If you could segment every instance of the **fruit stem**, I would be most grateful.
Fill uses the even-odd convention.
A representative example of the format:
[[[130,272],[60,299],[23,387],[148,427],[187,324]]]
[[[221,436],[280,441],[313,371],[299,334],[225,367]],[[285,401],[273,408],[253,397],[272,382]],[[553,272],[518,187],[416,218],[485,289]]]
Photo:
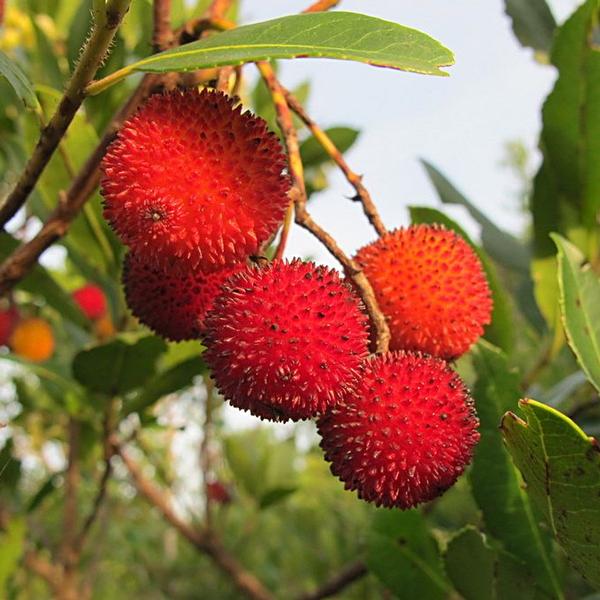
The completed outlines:
[[[361,202],[364,213],[379,236],[383,236],[388,232],[375,205],[368,191],[362,182],[362,177],[350,169],[342,154],[325,131],[318,126],[310,117],[300,103],[289,90],[282,88],[286,100],[290,108],[306,125],[311,131],[316,139],[321,145],[325,151],[338,166],[345,176],[348,181],[354,188],[357,194],[356,199]]]
[[[376,351],[381,354],[389,349],[390,334],[387,322],[379,307],[370,283],[356,262],[346,255],[334,238],[316,223],[306,209],[307,199],[304,182],[303,167],[300,155],[297,133],[293,123],[292,114],[285,95],[285,91],[277,79],[271,65],[265,62],[259,62],[257,66],[271,94],[276,112],[277,120],[283,136],[288,156],[288,162],[293,184],[290,193],[295,210],[295,222],[313,234],[342,265],[346,274],[355,284],[365,305],[371,321],[376,331]],[[286,240],[291,224],[291,220],[282,230],[281,239]],[[276,256],[283,253],[280,243]]]

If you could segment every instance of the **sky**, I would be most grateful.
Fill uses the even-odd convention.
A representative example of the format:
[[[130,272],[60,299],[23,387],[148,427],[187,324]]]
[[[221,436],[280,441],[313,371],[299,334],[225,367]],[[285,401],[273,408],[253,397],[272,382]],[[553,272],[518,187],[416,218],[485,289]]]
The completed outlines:
[[[313,87],[307,109],[320,126],[349,125],[363,132],[346,158],[353,170],[364,175],[364,182],[377,204],[387,226],[393,228],[408,223],[407,206],[415,204],[438,206],[439,202],[419,162],[420,157],[432,162],[470,199],[502,226],[516,233],[525,226],[515,197],[520,186],[514,174],[501,164],[506,155],[506,142],[520,140],[530,150],[533,168],[539,160],[536,146],[540,128],[540,108],[555,79],[554,67],[536,64],[531,50],[522,48],[514,36],[502,0],[454,0],[448,3],[437,0],[344,0],[337,9],[365,13],[421,30],[438,40],[455,53],[456,64],[447,69],[451,77],[434,77],[372,67],[359,63],[316,59],[281,61],[280,78],[288,88],[310,78]],[[336,237],[346,251],[351,253],[375,238],[358,205],[346,200],[353,192],[340,174],[331,176],[331,189],[315,197],[309,207],[315,219]],[[297,12],[308,5],[307,0],[245,0],[242,21],[253,22]],[[310,256],[332,266],[337,264],[311,235],[295,227],[290,238],[287,255]],[[551,4],[557,20],[562,21],[579,3],[575,0],[556,0]],[[461,208],[451,208],[447,213],[461,223],[476,237],[479,230]]]

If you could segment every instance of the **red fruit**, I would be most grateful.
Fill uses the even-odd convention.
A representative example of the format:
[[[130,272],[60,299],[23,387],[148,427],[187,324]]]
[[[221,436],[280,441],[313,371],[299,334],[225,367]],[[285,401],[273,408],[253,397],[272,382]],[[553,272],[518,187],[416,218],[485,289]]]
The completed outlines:
[[[222,483],[217,481],[207,483],[206,488],[206,493],[209,499],[216,503],[223,504],[229,504],[232,499],[231,495],[229,491]]]
[[[204,321],[206,314],[211,308],[216,296],[220,293],[222,284],[232,274],[245,268],[245,264],[234,265],[206,275],[198,270],[180,275],[175,272],[151,266],[136,254],[130,253],[125,258],[123,272],[123,282],[127,303],[133,314],[144,324],[164,338],[175,341],[198,339],[204,330]]]
[[[19,313],[15,307],[11,307],[7,309],[0,311],[0,345],[7,345],[14,330],[19,320]]]
[[[454,483],[470,461],[473,449],[479,439],[477,416],[467,390],[458,375],[442,360],[416,353],[394,352],[374,357],[365,362],[359,385],[354,394],[349,394],[343,402],[319,419],[318,428],[326,460],[331,461],[331,472],[343,481],[346,489],[357,490],[360,498],[382,506],[406,509],[439,496]]]
[[[146,262],[171,268],[174,264],[186,269],[199,267],[206,272],[237,262],[259,252],[260,246],[275,233],[282,220],[289,202],[290,181],[285,173],[286,161],[276,135],[268,131],[266,121],[234,106],[234,100],[219,92],[193,90],[154,95],[123,127],[102,161],[102,190],[105,200],[104,214],[122,240]]]
[[[391,333],[390,349],[417,350],[449,360],[462,355],[483,333],[483,327],[491,322],[492,302],[488,285],[480,260],[470,246],[457,234],[439,225],[419,225],[393,231],[358,251],[356,259],[373,287],[380,308],[388,319]]]
[[[250,268],[230,279],[206,319],[205,358],[220,391],[233,405],[262,418],[273,420],[302,419],[311,417],[336,404],[346,392],[354,387],[360,363],[367,355],[368,336],[367,323],[359,300],[340,278],[337,272],[313,263],[296,260],[289,262],[276,261],[261,269]]]
[[[95,285],[91,284],[87,284],[72,293],[73,298],[87,318],[91,320],[95,320],[100,318],[106,314],[107,310],[107,304],[106,297],[102,289]]]

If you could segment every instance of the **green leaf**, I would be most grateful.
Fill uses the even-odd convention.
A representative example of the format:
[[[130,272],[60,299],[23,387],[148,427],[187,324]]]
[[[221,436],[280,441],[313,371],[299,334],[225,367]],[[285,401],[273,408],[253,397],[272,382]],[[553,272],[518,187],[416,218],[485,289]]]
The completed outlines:
[[[513,556],[499,549],[490,546],[484,536],[472,526],[467,526],[456,534],[448,543],[444,559],[446,571],[455,588],[465,600],[525,600],[544,599],[549,600],[550,596],[536,587],[531,574],[526,567]]]
[[[118,338],[108,343],[79,352],[74,358],[72,367],[74,378],[90,390],[110,395],[123,394],[129,392],[142,385],[154,375],[156,362],[161,354],[166,351],[166,344],[162,339],[155,336],[146,336],[141,338],[130,340],[125,334],[121,334]]]
[[[9,578],[18,566],[25,545],[26,523],[24,518],[20,517],[14,517],[9,522],[4,532],[0,532],[0,547],[2,550],[0,553],[0,592],[6,591],[6,585]]]
[[[535,251],[538,258],[552,255],[554,251],[553,245],[548,236],[553,230],[564,234],[571,229],[582,225],[590,231],[597,227],[596,217],[600,207],[600,110],[600,53],[594,44],[592,32],[600,17],[600,0],[587,0],[558,30],[550,59],[558,70],[558,78],[543,107],[543,126],[540,143],[543,155],[543,162],[535,179],[532,200]]]
[[[49,476],[30,500],[27,505],[26,509],[26,513],[29,514],[35,511],[49,495],[55,492],[58,488],[56,484],[56,475],[53,474]]]
[[[453,54],[438,42],[422,32],[370,16],[341,11],[293,15],[241,27],[214,35],[198,41],[145,58],[114,73],[97,87],[93,83],[88,89],[89,93],[94,94],[136,71],[157,72],[186,71],[266,60],[314,57],[350,60],[412,72],[434,75],[448,75],[439,68],[448,66],[454,63]]]
[[[300,144],[300,154],[305,168],[314,167],[331,160],[329,156],[313,135]],[[347,127],[339,127],[326,128],[325,132],[340,152],[344,153],[354,144],[360,134],[360,131]]]
[[[449,542],[444,557],[445,569],[455,588],[465,600],[492,600],[494,596],[494,573],[496,553],[486,545],[482,536],[474,527],[467,527],[454,536]]]
[[[299,489],[296,487],[276,487],[268,490],[263,494],[259,501],[259,508],[263,510],[272,506],[284,500]]]
[[[560,300],[561,314],[569,345],[572,349],[580,366],[586,374],[589,381],[600,391],[600,280],[589,264],[583,265],[584,257],[576,247],[565,239],[558,235],[551,235],[558,248],[558,280],[560,292]]]
[[[126,404],[125,408],[127,412],[141,412],[152,405],[161,398],[168,394],[180,391],[192,385],[194,377],[203,374],[206,370],[206,366],[200,356],[194,356],[175,365],[163,372],[158,373],[148,380],[138,395]]]
[[[227,436],[224,440],[224,451],[227,461],[236,481],[259,505],[266,493],[277,488],[296,488],[296,472],[294,465],[296,454],[295,446],[293,441],[278,442],[274,441],[272,435],[268,430],[260,429],[254,429]]]
[[[437,543],[428,530],[424,517],[417,510],[405,511],[377,510],[368,538],[366,560],[369,571],[379,578],[390,590],[401,598],[421,598],[429,600],[441,600],[447,598],[450,588],[444,573]]]
[[[9,437],[0,451],[0,490],[5,489],[12,492],[17,485],[21,474],[21,463],[13,455],[13,441]]]
[[[39,103],[32,86],[26,76],[17,64],[10,59],[4,52],[0,50],[0,76],[4,77],[9,83],[17,95],[26,107],[35,110],[39,109]]]
[[[456,204],[465,207],[473,219],[481,225],[481,237],[483,246],[490,256],[500,264],[508,268],[527,275],[529,271],[529,253],[525,246],[514,236],[501,230],[470,201],[459,191],[452,184],[437,168],[425,160],[421,159],[423,166],[441,201],[446,204]]]
[[[501,427],[508,448],[527,485],[527,492],[545,515],[551,529],[570,562],[595,589],[600,590],[600,505],[598,499],[600,495],[600,447],[597,441],[589,437],[572,421],[556,410],[533,400],[522,400],[519,404],[525,420],[508,411],[503,419]]]
[[[507,297],[501,286],[494,266],[485,253],[476,245],[472,241],[466,233],[458,224],[436,209],[425,207],[409,206],[409,212],[413,223],[441,224],[454,231],[464,239],[473,249],[481,260],[492,293],[493,303],[492,322],[485,330],[485,337],[491,342],[499,346],[509,353],[514,343],[513,319]]]
[[[551,47],[556,26],[555,20],[545,0],[505,0],[505,11],[511,19],[513,31],[522,45],[547,54]]]
[[[553,597],[562,598],[562,593],[548,539],[540,528],[531,504],[524,490],[518,473],[504,447],[498,426],[504,413],[515,408],[520,397],[519,379],[517,373],[509,369],[505,355],[499,350],[481,341],[472,352],[477,379],[473,393],[480,422],[480,441],[475,452],[470,477],[474,497],[482,511],[487,531],[502,543],[504,549],[528,565],[535,577],[540,588]]]

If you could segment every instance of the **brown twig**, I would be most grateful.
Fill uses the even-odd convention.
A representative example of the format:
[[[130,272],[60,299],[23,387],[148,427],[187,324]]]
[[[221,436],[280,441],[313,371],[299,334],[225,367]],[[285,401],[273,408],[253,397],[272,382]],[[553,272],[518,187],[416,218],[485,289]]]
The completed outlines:
[[[312,233],[342,265],[347,276],[352,279],[359,291],[368,313],[376,331],[376,349],[378,353],[386,352],[389,347],[390,334],[388,325],[384,316],[379,307],[370,283],[357,263],[345,254],[333,237],[329,234],[313,220],[306,208],[306,196],[303,173],[296,131],[293,123],[291,111],[286,100],[282,86],[276,78],[272,68],[268,63],[260,62],[257,66],[271,94],[276,111],[278,123],[282,133],[288,156],[288,160],[293,184],[290,194],[294,203],[296,223]],[[282,233],[282,240],[288,234],[284,229]],[[277,253],[281,252],[278,247]]]
[[[233,3],[233,0],[213,0],[208,10],[208,19],[223,19],[225,18]]]
[[[64,515],[60,557],[63,569],[61,579],[61,591],[60,596],[65,598],[73,594],[78,587],[77,579],[77,568],[79,561],[79,553],[76,546],[78,518],[78,493],[81,476],[80,469],[80,442],[81,424],[75,417],[70,417],[68,424],[68,462],[65,483]]]
[[[331,8],[333,8],[339,4],[341,0],[318,0],[311,5],[302,12],[307,13],[327,11]]]
[[[289,90],[282,88],[284,93],[285,98],[291,110],[303,121],[326,152],[337,165],[344,174],[349,183],[354,187],[357,195],[357,200],[361,202],[365,215],[380,237],[385,235],[387,230],[371,197],[370,194],[362,182],[362,177],[350,169],[342,154],[325,131],[322,130],[311,118],[298,100],[293,95]]]
[[[351,584],[368,574],[368,570],[363,561],[358,560],[347,565],[339,572],[313,592],[300,596],[300,600],[320,600],[337,594]]]
[[[72,416],[68,423],[68,462],[65,480],[65,491],[63,533],[61,548],[61,552],[62,560],[66,570],[70,570],[76,562],[77,557],[74,548],[74,542],[76,538],[76,534],[78,518],[78,490],[81,476],[80,471],[80,435],[81,425],[79,421]]]
[[[76,548],[80,552],[83,547],[91,529],[100,512],[100,509],[106,497],[108,484],[112,473],[112,464],[113,448],[110,442],[115,426],[116,416],[116,412],[115,399],[111,399],[107,405],[104,418],[103,429],[103,450],[104,468],[90,512],[86,518],[76,541]]]
[[[40,577],[47,583],[57,597],[59,597],[62,581],[62,572],[60,568],[49,561],[43,558],[36,552],[32,550],[28,550],[24,556],[24,563],[27,568]]]
[[[168,48],[172,45],[174,38],[173,32],[171,28],[170,18],[171,12],[171,0],[153,0],[153,38],[152,40],[154,51],[159,52]]]
[[[205,528],[210,529],[212,525],[212,501],[209,486],[212,466],[210,452],[210,445],[212,429],[213,392],[214,386],[212,380],[209,376],[205,376],[204,379],[206,391],[205,416],[203,427],[203,436],[200,449],[200,459],[205,497]]]
[[[152,482],[144,476],[139,466],[121,446],[117,439],[113,437],[112,442],[115,453],[119,455],[129,472],[139,493],[143,496],[161,512],[166,520],[185,538],[198,550],[210,557],[221,570],[229,576],[234,585],[248,597],[254,600],[272,600],[272,596],[259,580],[242,566],[222,545],[211,530],[200,531],[184,521],[178,516],[170,505],[163,491]]]
[[[90,36],[85,45],[81,56],[56,111],[48,123],[41,131],[39,140],[24,169],[17,183],[0,208],[0,226],[4,226],[24,204],[48,163],[74,117],[85,96],[84,89],[94,76],[109,48],[118,27],[129,6],[130,0],[109,0],[104,11],[95,11],[95,17]]]
[[[290,191],[291,204],[288,208],[281,231],[279,243],[274,257],[280,260],[283,256],[293,220],[294,204],[299,203],[305,204],[307,199],[304,178],[304,171],[300,153],[297,135],[286,100],[283,94],[282,88],[275,76],[275,72],[270,64],[266,62],[261,62],[256,65],[270,92],[277,116],[277,120],[282,133],[287,152],[289,168],[292,181],[292,187]]]

